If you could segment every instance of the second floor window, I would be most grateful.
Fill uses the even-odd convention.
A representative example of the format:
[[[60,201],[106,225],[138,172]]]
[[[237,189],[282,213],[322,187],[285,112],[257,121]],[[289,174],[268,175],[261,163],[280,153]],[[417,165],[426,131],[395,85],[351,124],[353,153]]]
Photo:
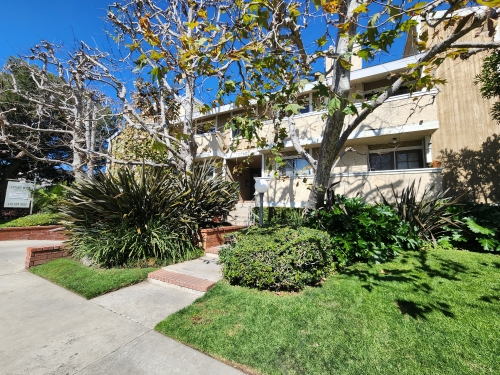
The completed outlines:
[[[280,175],[285,176],[312,175],[312,170],[308,162],[303,158],[289,158],[284,160],[283,159],[284,165],[280,166],[279,169]]]

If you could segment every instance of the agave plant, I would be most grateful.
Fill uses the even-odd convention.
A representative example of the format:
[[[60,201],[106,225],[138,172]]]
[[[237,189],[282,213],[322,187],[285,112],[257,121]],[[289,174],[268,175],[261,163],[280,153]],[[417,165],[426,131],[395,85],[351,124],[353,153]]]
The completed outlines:
[[[104,266],[122,265],[128,262],[154,258],[161,260],[175,260],[184,259],[195,250],[198,243],[198,229],[212,219],[214,214],[225,213],[232,208],[237,191],[233,185],[222,180],[221,176],[208,180],[208,169],[203,166],[199,172],[180,174],[164,169],[143,167],[137,171],[124,167],[114,174],[104,173],[78,183],[68,189],[66,199],[62,202],[61,215],[72,235],[69,241],[73,254],[79,257],[87,257]]]
[[[410,185],[403,189],[399,195],[396,192],[393,185],[391,185],[394,201],[390,203],[379,190],[384,204],[392,206],[396,209],[402,221],[408,222],[415,232],[418,233],[419,237],[430,241],[436,242],[436,236],[443,231],[445,226],[449,225],[458,227],[458,223],[453,220],[453,214],[450,208],[458,205],[466,193],[460,195],[456,197],[448,197],[447,194],[449,190],[433,192],[434,187],[432,185],[425,188],[419,200],[418,193],[420,189],[420,179],[416,187],[414,180]]]

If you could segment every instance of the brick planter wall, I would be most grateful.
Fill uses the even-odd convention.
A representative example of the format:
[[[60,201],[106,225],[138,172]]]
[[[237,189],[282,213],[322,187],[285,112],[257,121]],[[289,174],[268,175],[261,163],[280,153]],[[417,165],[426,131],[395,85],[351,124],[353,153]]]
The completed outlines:
[[[65,240],[65,233],[63,227],[56,225],[51,226],[22,227],[4,228],[0,228],[0,241],[13,240]]]
[[[68,253],[64,249],[63,245],[53,245],[55,246],[33,247],[28,247],[26,257],[25,264],[25,268],[28,269],[34,266],[46,263],[54,259],[68,256]]]
[[[218,254],[218,251],[217,247],[222,245],[224,242],[224,235],[237,231],[246,227],[242,226],[223,226],[223,227],[204,229],[201,230],[203,245],[205,252]]]

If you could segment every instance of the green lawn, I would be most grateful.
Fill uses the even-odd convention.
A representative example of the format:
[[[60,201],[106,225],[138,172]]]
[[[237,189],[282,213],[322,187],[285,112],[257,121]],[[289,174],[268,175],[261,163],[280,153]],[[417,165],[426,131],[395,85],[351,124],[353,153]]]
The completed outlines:
[[[36,267],[30,268],[30,272],[47,279],[88,299],[134,284],[138,283],[146,279],[148,274],[157,268],[144,268],[106,269],[108,270],[89,268],[78,262],[71,259],[60,258]]]
[[[261,292],[233,286],[221,281],[198,301],[158,324],[156,330],[219,358],[253,368],[257,373],[274,374],[500,374],[500,256],[451,250],[433,250],[405,253],[395,261],[377,266],[357,265],[331,277],[320,287],[307,289],[299,294]]]

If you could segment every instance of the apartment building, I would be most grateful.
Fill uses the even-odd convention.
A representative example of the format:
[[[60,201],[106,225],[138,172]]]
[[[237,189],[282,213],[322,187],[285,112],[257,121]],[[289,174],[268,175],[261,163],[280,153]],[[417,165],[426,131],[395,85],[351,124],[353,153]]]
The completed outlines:
[[[423,91],[411,93],[403,88],[372,113],[351,135],[345,145],[346,151],[332,170],[331,182],[338,182],[335,192],[351,196],[360,195],[366,202],[380,200],[380,191],[390,196],[393,186],[399,191],[413,181],[420,181],[421,193],[425,187],[432,186],[437,189],[445,188],[468,187],[480,192],[473,197],[478,201],[500,202],[498,175],[496,180],[474,182],[469,171],[461,171],[463,163],[457,166],[457,158],[467,158],[467,149],[480,154],[488,138],[498,132],[498,125],[490,118],[491,101],[483,99],[474,83],[474,77],[479,73],[485,53],[479,53],[466,60],[448,60],[438,69],[437,76],[447,81],[446,85]],[[243,224],[249,217],[249,209],[256,205],[254,184],[256,179],[267,178],[270,187],[264,198],[264,206],[291,207],[305,207],[314,175],[310,165],[296,153],[291,140],[287,139],[281,152],[284,162],[278,165],[267,147],[260,148],[254,143],[240,138],[238,129],[228,129],[227,124],[231,118],[247,111],[259,111],[259,108],[240,108],[230,104],[216,108],[206,114],[196,113],[198,152],[196,162],[211,160],[227,179],[238,182],[240,187],[240,203],[233,216],[235,223]],[[351,92],[366,96],[377,92],[388,86],[408,65],[418,60],[419,56],[410,36],[401,59],[363,68],[360,58],[352,57]],[[299,133],[300,143],[316,160],[324,129],[324,110],[314,95],[314,84],[308,84],[299,99],[303,108],[300,114],[294,116],[295,126]],[[258,135],[269,140],[274,139],[275,126],[272,121],[265,122]],[[485,40],[493,38],[482,33],[471,37]],[[285,118],[281,126],[287,127]],[[453,159],[455,163],[447,163]]]
[[[456,165],[450,164],[448,170],[442,169],[452,154],[458,155],[465,150],[479,151],[488,138],[498,131],[498,126],[491,118],[489,113],[492,102],[482,98],[473,79],[479,73],[485,52],[466,59],[447,60],[438,70],[438,77],[446,80],[447,84],[428,91],[412,92],[403,88],[372,113],[348,139],[344,148],[351,150],[344,153],[332,171],[331,182],[338,182],[335,192],[349,196],[360,195],[365,201],[376,201],[380,199],[379,191],[391,195],[392,186],[399,190],[415,180],[420,181],[421,191],[426,187],[442,188],[443,183],[452,189],[463,182],[463,187],[475,188],[463,173],[454,169]],[[254,184],[256,178],[267,178],[270,186],[264,198],[264,206],[303,207],[306,203],[314,174],[307,162],[297,154],[290,140],[286,140],[282,153],[285,165],[277,165],[267,149],[258,148],[253,144],[242,140],[235,151],[228,150],[238,136],[238,131],[223,130],[225,123],[243,110],[230,105],[215,109],[208,114],[197,118],[202,134],[196,135],[199,146],[198,161],[206,159],[217,160],[227,178],[239,182],[241,202],[238,217],[245,217],[246,207],[254,205]],[[388,86],[407,65],[417,61],[418,55],[409,37],[401,59],[362,69],[361,59],[352,58],[351,91],[363,95],[370,95]],[[301,144],[316,160],[324,128],[324,113],[315,101],[312,84],[306,87],[301,98],[304,108],[299,115],[294,116],[295,125],[299,132]],[[259,135],[267,139],[273,139],[273,123],[265,123]],[[475,195],[476,200],[491,202],[496,197],[489,193]],[[483,35],[475,35],[474,38],[488,38]],[[499,184],[493,180],[489,185]],[[286,118],[283,124],[286,128]]]

